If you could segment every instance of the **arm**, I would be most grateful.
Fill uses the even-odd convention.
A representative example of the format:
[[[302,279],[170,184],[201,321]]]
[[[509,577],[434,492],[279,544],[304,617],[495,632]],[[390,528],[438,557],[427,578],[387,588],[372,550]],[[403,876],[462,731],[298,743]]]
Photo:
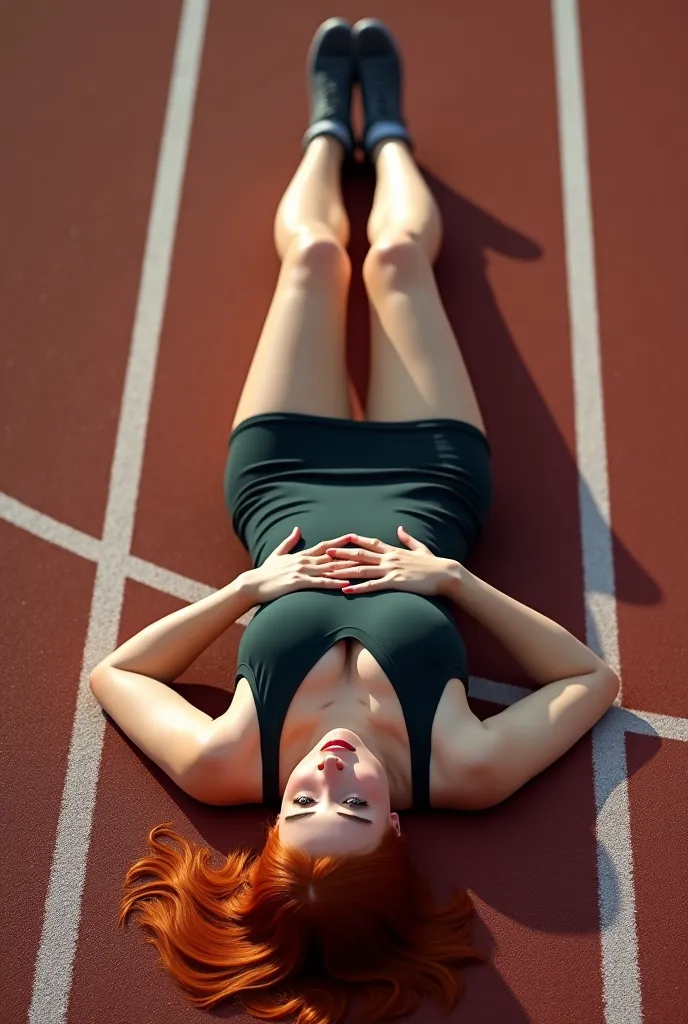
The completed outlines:
[[[206,597],[174,612],[151,624],[125,642],[96,666],[95,672],[107,666],[149,676],[163,683],[171,683],[188,668],[204,650],[230,626],[253,606],[254,600],[251,588],[246,586],[246,576],[242,574],[229,584]]]
[[[384,589],[400,589],[422,594],[447,596],[482,624],[501,642],[541,689],[481,723],[466,705],[448,769],[447,797],[455,807],[486,807],[501,801],[550,764],[578,741],[602,716],[618,695],[619,682],[613,671],[587,647],[560,625],[497,590],[468,572],[459,562],[437,556],[399,525],[398,534],[406,547],[399,548],[376,539],[350,535],[360,549],[327,548],[329,556],[353,559],[355,566],[330,572],[333,577],[355,579],[355,584],[344,587],[344,593],[368,593]]]
[[[254,605],[254,593],[246,584],[246,577],[240,575],[236,580],[212,594],[153,623],[128,640],[96,666],[90,674],[91,691],[101,705],[131,740],[188,794],[206,803],[231,803],[225,778],[220,778],[217,771],[208,772],[206,765],[210,746],[221,736],[224,763],[231,775],[232,755],[240,740],[229,717],[221,716],[216,720],[196,708],[166,684],[174,680],[230,625]]]
[[[341,588],[341,583],[325,578],[323,563],[331,564],[324,551],[329,544],[346,542],[348,535],[321,543],[298,554],[288,554],[301,536],[296,527],[259,568],[247,571],[222,589],[149,625],[101,661],[90,673],[91,692],[129,738],[186,792],[205,803],[235,803],[233,788],[242,737],[231,705],[225,714],[214,720],[196,708],[168,686],[223,632],[253,606],[302,588]]]
[[[503,800],[552,763],[571,747],[597,722],[613,703],[618,693],[619,681],[614,672],[587,647],[561,626],[541,614],[500,592],[455,563],[448,573],[445,593],[461,608],[486,627],[523,668],[540,689],[483,722],[492,766],[487,806]]]

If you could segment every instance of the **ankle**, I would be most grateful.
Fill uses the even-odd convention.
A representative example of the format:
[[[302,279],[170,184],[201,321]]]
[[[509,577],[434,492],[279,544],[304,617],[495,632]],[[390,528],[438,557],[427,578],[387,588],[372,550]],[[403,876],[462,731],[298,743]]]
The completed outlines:
[[[341,165],[346,155],[346,148],[342,141],[333,135],[326,134],[322,134],[314,137],[307,143],[305,151],[315,159],[321,159],[330,164]]]
[[[412,155],[411,145],[404,139],[393,137],[387,137],[376,143],[370,152],[370,160],[376,167],[379,156],[384,148],[388,154],[407,154]]]

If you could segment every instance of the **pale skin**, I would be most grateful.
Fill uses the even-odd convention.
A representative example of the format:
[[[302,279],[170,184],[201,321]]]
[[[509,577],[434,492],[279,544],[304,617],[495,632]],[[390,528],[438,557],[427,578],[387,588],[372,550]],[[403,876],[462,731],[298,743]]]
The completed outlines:
[[[460,809],[489,807],[505,799],[574,745],[614,703],[620,686],[615,673],[588,648],[559,625],[480,580],[455,561],[434,555],[399,525],[397,547],[353,534],[326,539],[297,554],[290,553],[300,536],[297,526],[261,567],[243,574],[219,591],[148,626],[97,665],[90,675],[92,693],[125,733],[184,790],[204,803],[221,804],[255,802],[255,792],[245,779],[261,775],[255,739],[255,710],[246,680],[240,680],[228,712],[213,720],[168,687],[234,620],[254,606],[297,588],[339,588],[350,594],[388,587],[448,597],[485,626],[530,675],[535,692],[482,722],[470,711],[461,680],[449,680],[433,727],[433,806]],[[442,225],[438,207],[405,143],[387,140],[372,153],[378,179],[367,231],[370,248],[362,270],[370,305],[371,357],[367,419],[394,421],[448,416],[486,430],[466,367],[437,289],[433,266],[441,244]],[[351,418],[345,361],[345,309],[351,270],[348,255],[349,223],[341,194],[342,147],[334,138],[313,139],[276,210],[274,241],[282,263],[274,294],[232,424],[261,413],[279,411]],[[354,704],[342,705],[295,722],[279,753],[285,781],[278,830],[282,841],[316,853],[364,852],[375,847],[389,825],[399,832],[398,810],[407,807],[403,739],[388,736]],[[331,686],[360,681],[371,668],[366,651],[352,647],[325,655]],[[329,740],[346,740],[355,750],[321,749]]]

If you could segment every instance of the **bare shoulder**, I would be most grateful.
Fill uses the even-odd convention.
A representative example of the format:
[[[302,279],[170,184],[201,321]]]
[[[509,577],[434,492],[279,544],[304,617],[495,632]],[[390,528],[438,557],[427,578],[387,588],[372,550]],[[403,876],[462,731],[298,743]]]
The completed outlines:
[[[494,805],[493,780],[495,759],[494,738],[469,707],[464,684],[460,679],[451,679],[446,686],[436,712],[432,732],[432,752],[430,778],[430,798],[432,807],[448,809],[478,809]]]
[[[203,781],[201,801],[206,803],[227,806],[262,802],[262,776],[259,727],[254,699],[248,682],[243,678],[238,681],[229,709],[208,725],[205,738],[201,769]]]

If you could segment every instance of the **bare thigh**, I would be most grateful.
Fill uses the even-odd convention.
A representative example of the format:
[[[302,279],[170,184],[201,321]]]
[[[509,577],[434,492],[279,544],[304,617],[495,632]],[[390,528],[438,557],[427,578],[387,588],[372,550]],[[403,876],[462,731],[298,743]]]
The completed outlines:
[[[333,239],[305,232],[297,236],[285,255],[272,301],[240,397],[232,427],[251,416],[272,412],[288,412],[351,418],[345,358],[346,300],[351,271],[347,251]]]
[[[394,421],[439,417],[466,421],[485,433],[485,427],[475,393],[456,337],[447,316],[438,290],[432,265],[422,246],[409,240],[371,247],[364,265],[364,277],[370,302],[371,337],[370,380],[365,413],[370,420]]]

